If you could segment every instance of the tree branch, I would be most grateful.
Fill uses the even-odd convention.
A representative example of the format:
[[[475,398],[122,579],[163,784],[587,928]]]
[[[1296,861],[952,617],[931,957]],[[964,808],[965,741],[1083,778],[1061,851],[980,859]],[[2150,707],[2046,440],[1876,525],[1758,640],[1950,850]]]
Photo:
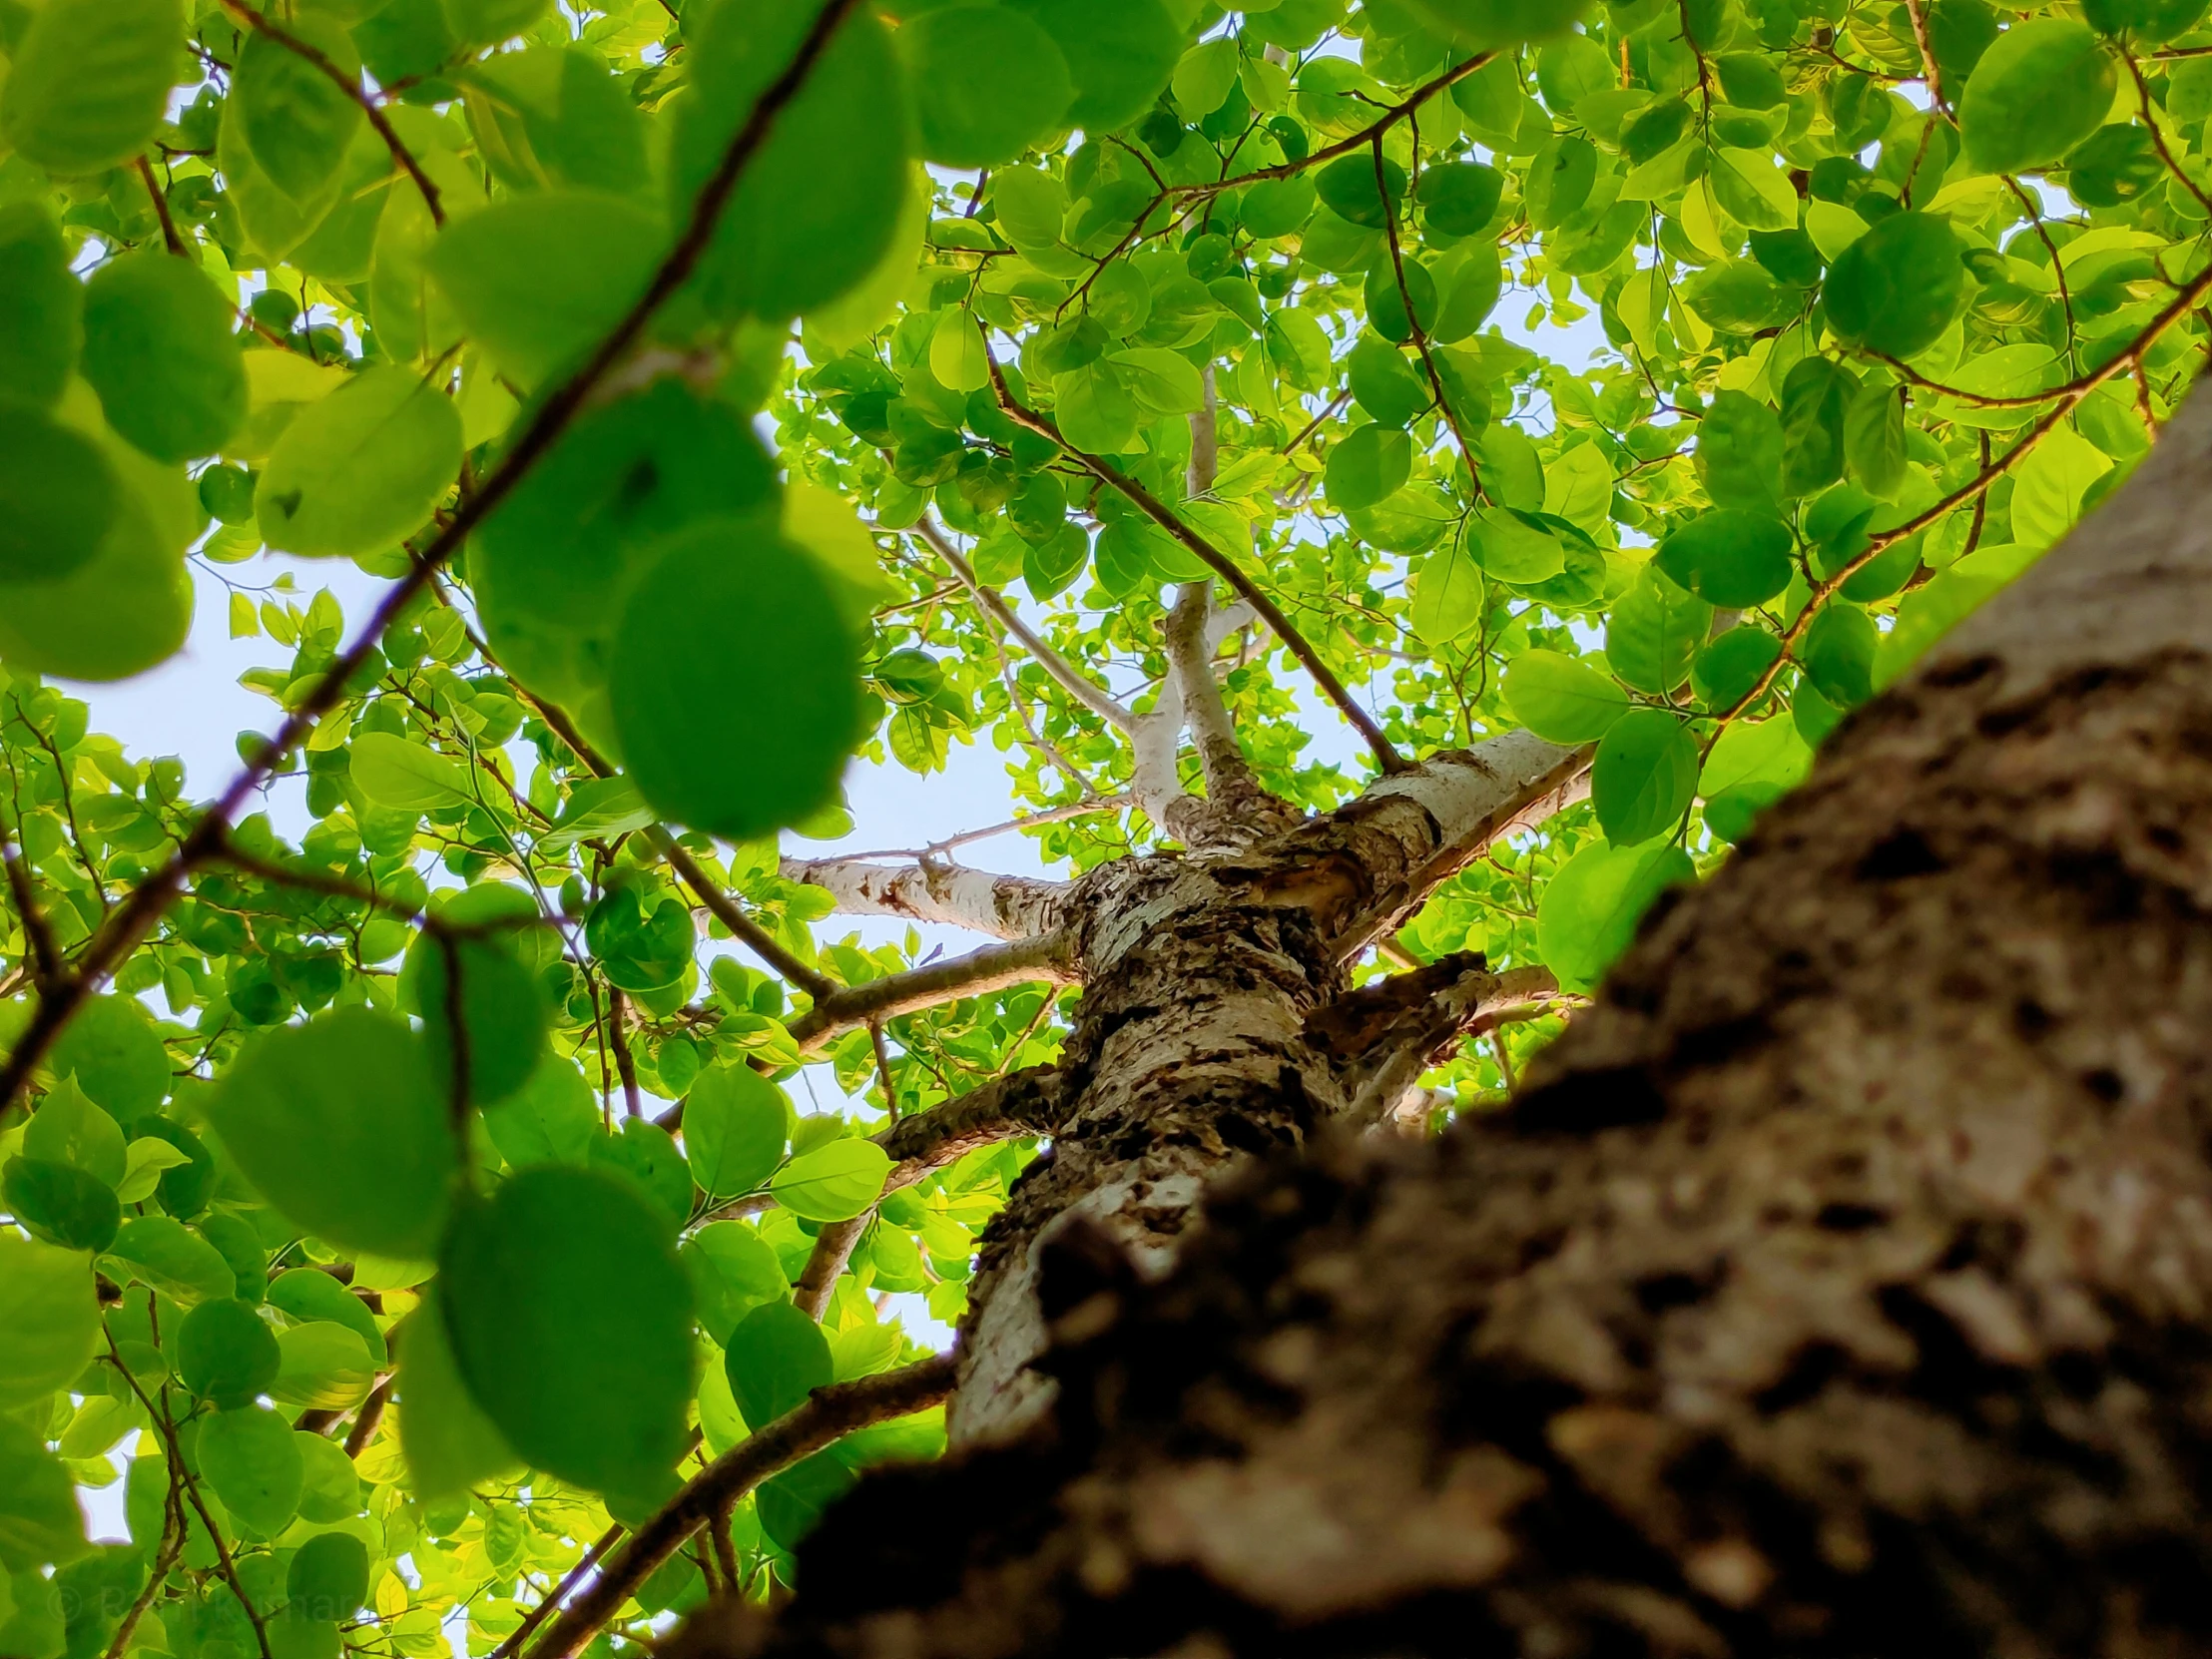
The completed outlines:
[[[817,1051],[839,1031],[970,995],[1039,980],[1060,984],[1076,982],[1072,938],[1062,929],[988,947],[833,991],[788,1027],[803,1053]]]
[[[511,1659],[542,1623],[576,1588],[628,1529],[621,1522],[615,1522],[591,1544],[563,1578],[526,1614],[520,1624],[492,1650],[486,1659]]]
[[[783,976],[819,1000],[833,993],[837,987],[830,977],[801,960],[739,906],[736,900],[711,880],[690,853],[662,826],[654,825],[646,830],[648,837],[704,907],[754,953]]]
[[[549,450],[665,302],[687,282],[711,241],[721,213],[775,123],[858,0],[826,0],[790,65],[762,91],[693,205],[689,221],[639,299],[578,370],[547,397],[498,465],[462,501],[404,576],[389,589],[358,636],[295,705],[256,758],[205,813],[161,869],[146,877],[108,917],[67,982],[42,997],[0,1070],[0,1107],[12,1101],[77,1010],[132,952],[179,894],[185,876],[221,846],[230,822],[321,718],[341,701],[346,686],[393,623],[433,581],[435,573]]]
[[[1059,1127],[1064,1079],[1057,1067],[1032,1067],[1003,1076],[928,1110],[906,1116],[872,1137],[895,1161],[882,1189],[886,1193],[910,1186],[975,1149],[1019,1136],[1051,1134]]]
[[[845,858],[805,859],[786,857],[779,862],[782,877],[828,890],[842,913],[889,916],[957,925],[1013,941],[1051,931],[1060,924],[1072,890],[1070,883],[1030,877],[994,874],[939,860],[904,866],[889,866]]]
[[[1385,1121],[1439,1054],[1462,1037],[1513,1019],[1530,1018],[1566,999],[1549,969],[1537,964],[1493,973],[1480,952],[1459,953],[1347,994],[1315,1016],[1308,1033],[1339,1058],[1339,1072],[1353,1122],[1368,1128]]]
[[[818,1323],[826,1316],[837,1279],[842,1275],[851,1255],[875,1214],[872,1205],[866,1212],[844,1221],[826,1224],[821,1228],[801,1276],[793,1290],[794,1305]]]
[[[986,338],[985,348],[997,400],[1010,418],[1054,442],[1096,476],[1117,490],[1223,579],[1252,607],[1304,667],[1329,699],[1368,744],[1384,774],[1402,771],[1407,766],[1371,715],[1353,699],[1347,689],[1276,603],[1233,561],[1136,480],[1102,458],[1086,454],[1070,445],[1050,418],[1021,404],[1012,394]]]
[[[668,1505],[644,1523],[621,1551],[553,1622],[530,1654],[530,1659],[568,1659],[614,1616],[634,1591],[719,1511],[767,1479],[856,1429],[919,1411],[943,1401],[952,1391],[954,1377],[951,1357],[938,1356],[897,1371],[816,1389],[806,1402],[753,1433],[694,1476]]]
[[[960,583],[992,618],[1021,644],[1057,684],[1086,709],[1125,733],[1134,731],[1136,717],[1101,686],[1077,670],[1021,620],[1001,596],[980,582],[970,564],[926,512],[913,529],[950,568]]]
[[[1348,959],[1396,928],[1439,885],[1495,841],[1534,827],[1587,797],[1591,749],[1566,750],[1521,731],[1490,739],[1471,750],[1435,755],[1406,773],[1377,782],[1360,801],[1293,833],[1311,839],[1316,864],[1342,857],[1338,846],[1357,861],[1358,874],[1348,877],[1347,903],[1336,936],[1340,959]]]

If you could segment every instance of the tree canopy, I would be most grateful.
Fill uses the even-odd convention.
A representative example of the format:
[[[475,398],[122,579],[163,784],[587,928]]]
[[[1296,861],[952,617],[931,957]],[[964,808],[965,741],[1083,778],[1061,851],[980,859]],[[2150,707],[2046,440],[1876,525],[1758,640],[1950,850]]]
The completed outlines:
[[[831,912],[979,881],[952,842],[884,853],[880,877],[794,864],[781,837],[842,834],[838,778],[853,755],[925,775],[988,743],[1042,858],[1070,872],[1350,801],[1381,776],[1514,730],[1588,756],[1588,798],[1490,848],[1376,948],[1377,975],[1476,949],[1531,992],[1524,1010],[1425,1076],[1434,1116],[1493,1106],[1664,889],[1714,867],[1842,720],[2089,512],[2145,454],[2212,335],[2212,42],[2204,0],[1273,0],[1230,12],[1199,0],[29,0],[0,7],[0,1654],[240,1659],[627,1650],[713,1590],[765,1596],[820,1513],[871,1462],[937,1452],[946,1371],[879,1303],[890,1292],[957,1322],[978,1238],[1035,1150],[1034,1127],[947,1109],[1057,1051],[1065,944],[1029,918],[971,959],[858,943]],[[224,780],[124,751],[61,682],[125,680],[173,657],[193,626],[196,566],[228,585],[232,635],[267,639],[270,724]],[[269,576],[264,551],[348,561],[389,584],[367,616]],[[71,1488],[122,1479],[132,1541],[88,1544]],[[300,781],[311,828],[287,840],[260,805],[273,781]],[[791,1084],[806,1065],[831,1066],[844,1106],[800,1115]],[[1544,345],[1594,316],[1586,365]]]

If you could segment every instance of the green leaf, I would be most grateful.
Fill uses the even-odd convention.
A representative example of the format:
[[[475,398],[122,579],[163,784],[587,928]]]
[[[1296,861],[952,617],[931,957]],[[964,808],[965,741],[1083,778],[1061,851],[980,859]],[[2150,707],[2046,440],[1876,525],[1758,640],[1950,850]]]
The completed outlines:
[[[1659,548],[1655,563],[1670,579],[1718,608],[1741,609],[1762,605],[1783,591],[1795,570],[1790,557],[1793,543],[1789,524],[1765,514],[1726,507],[1703,514],[1669,535]]]
[[[126,1139],[113,1118],[89,1099],[75,1083],[66,1080],[47,1094],[24,1131],[21,1144],[24,1155],[81,1169],[112,1189],[122,1181],[127,1165]]]
[[[197,1445],[203,1476],[232,1518],[251,1536],[274,1539],[296,1514],[304,1480],[304,1464],[290,1426],[276,1411],[255,1403],[220,1411],[201,1421]]]
[[[466,1386],[518,1453],[545,1471],[593,1489],[619,1493],[645,1491],[671,1470],[683,1448],[686,1410],[694,1390],[690,1283],[674,1252],[673,1228],[631,1186],[604,1174],[542,1165],[510,1176],[490,1201],[462,1209],[440,1252],[444,1329]]]
[[[283,1312],[299,1323],[330,1322],[345,1326],[361,1337],[373,1360],[380,1366],[386,1359],[386,1343],[366,1305],[329,1274],[318,1269],[291,1269],[271,1282],[267,1295],[268,1304]]]
[[[74,1381],[93,1357],[99,1334],[99,1308],[88,1260],[83,1253],[36,1241],[0,1235],[0,1327],[9,1337],[0,1347],[0,1412],[32,1403]]]
[[[351,1459],[346,1456],[340,1444],[315,1434],[297,1430],[293,1431],[302,1457],[303,1474],[299,1516],[311,1524],[324,1525],[354,1518],[362,1508],[361,1483]]]
[[[1430,24],[1463,46],[1484,50],[1546,39],[1569,30],[1588,8],[1588,0],[1409,0],[1410,5]]]
[[[1798,653],[1809,679],[1828,701],[1847,711],[1872,696],[1872,672],[1879,635],[1871,618],[1863,608],[1838,601],[1827,604],[1806,631]]]
[[[279,1403],[326,1409],[343,1409],[358,1405],[376,1382],[377,1363],[361,1335],[344,1323],[311,1320],[282,1331],[277,1338],[280,1359],[279,1372],[267,1390]]]
[[[1691,806],[1699,773],[1698,746],[1685,723],[1663,709],[1631,709],[1614,722],[1597,749],[1592,768],[1592,802],[1600,825],[1612,845],[1629,847],[1673,829]]]
[[[757,1430],[805,1402],[812,1390],[831,1382],[833,1371],[830,1347],[820,1326],[790,1302],[778,1301],[754,1309],[733,1329],[726,1347],[725,1366],[732,1392],[748,1423]]]
[[[1957,237],[1945,219],[1921,211],[1888,217],[1842,252],[1832,265],[1824,291],[1829,323],[1842,340],[1899,360],[1915,357],[1941,337],[1966,300],[1967,276]]]
[[[73,1250],[104,1251],[115,1238],[121,1221],[120,1204],[113,1187],[88,1171],[60,1161],[30,1157],[10,1158],[0,1172],[0,1196],[14,1215],[36,1238]]]
[[[1724,390],[1715,396],[1700,425],[1696,455],[1699,473],[1715,506],[1774,511],[1784,463],[1784,439],[1780,419],[1773,409],[1740,391]]]
[[[362,1609],[369,1591],[370,1557],[362,1540],[346,1532],[323,1532],[308,1539],[297,1548],[286,1571],[285,1592],[290,1613],[316,1620],[349,1621]]]
[[[1538,903],[1537,935],[1540,954],[1566,988],[1588,990],[1633,940],[1638,919],[1667,886],[1695,879],[1695,870],[1687,854],[1671,841],[1633,846],[1593,843],[1582,848],[1553,876]]]
[[[1057,423],[1066,442],[1079,451],[1103,455],[1120,453],[1131,445],[1139,429],[1139,410],[1116,369],[1102,358],[1056,375],[1053,382]]]
[[[143,1004],[130,996],[108,995],[87,1001],[55,1044],[50,1065],[56,1076],[72,1076],[88,1098],[126,1124],[159,1106],[170,1090],[172,1068],[168,1053]]]
[[[462,424],[451,400],[411,370],[389,365],[369,366],[338,390],[301,408],[277,440],[258,488],[258,523],[271,548],[305,555],[355,556],[384,549],[419,527],[454,480],[462,456]]]
[[[569,700],[601,692],[624,593],[659,552],[654,543],[705,518],[772,514],[778,494],[771,463],[759,440],[737,410],[670,377],[584,414],[480,528],[469,560],[487,632],[502,661],[544,695]]]
[[[860,725],[857,651],[823,576],[809,559],[780,538],[739,523],[710,523],[678,538],[629,597],[617,635],[609,694],[629,773],[645,798],[666,816],[701,830],[743,840],[797,822],[832,798],[840,768]]]
[[[889,1156],[871,1141],[844,1138],[795,1156],[771,1181],[771,1191],[784,1207],[803,1219],[821,1222],[844,1221],[863,1213],[877,1200],[890,1168]]]
[[[1119,0],[1105,8],[1084,0],[1008,0],[1009,7],[1038,23],[1059,47],[1075,86],[1075,99],[1063,117],[1068,124],[1099,134],[1124,125],[1142,115],[1168,86],[1184,49],[1184,33],[1159,0]]]
[[[1468,547],[1486,572],[1502,582],[1518,585],[1536,584],[1556,576],[1565,568],[1565,548],[1553,530],[1531,515],[1506,508],[1485,508],[1469,521],[1466,531]]]
[[[317,200],[334,181],[350,145],[366,123],[359,100],[300,52],[261,31],[248,30],[236,65],[231,92],[243,138],[257,167],[296,205]],[[283,18],[280,26],[356,84],[360,73],[359,57],[345,29],[328,17],[302,12]]]
[[[96,274],[85,290],[83,367],[114,430],[159,461],[181,462],[216,452],[237,430],[247,416],[248,386],[239,340],[232,329],[233,306],[193,264],[158,253],[143,253],[109,263]]]
[[[0,135],[23,159],[52,173],[71,177],[95,174],[128,160],[153,137],[163,118],[168,93],[179,74],[184,21],[178,0],[52,0],[31,13],[12,51],[12,69],[0,99]]]
[[[38,202],[17,201],[0,208],[0,395],[49,406],[61,396],[82,344],[83,286],[71,273],[68,251],[52,216]]]
[[[1628,711],[1629,699],[1616,683],[1579,662],[1553,651],[1532,648],[1515,657],[1505,673],[1503,690],[1507,706],[1524,727],[1546,741],[1576,746],[1602,738]]]
[[[661,1212],[672,1227],[680,1227],[690,1218],[695,1190],[689,1167],[669,1130],[643,1117],[625,1119],[618,1134],[594,1136],[588,1151],[588,1167],[626,1179]]]
[[[2048,17],[2012,23],[1983,54],[1957,101],[1958,124],[1968,160],[1978,172],[2015,175],[2049,167],[2097,129],[2112,106],[2117,76],[2115,65],[2086,25],[2068,18]]]
[[[47,585],[93,564],[117,522],[120,482],[99,445],[31,404],[0,396],[0,583]]]
[[[193,1393],[225,1410],[248,1404],[276,1380],[281,1360],[276,1335],[249,1302],[231,1298],[206,1301],[187,1315],[176,1333],[174,1353],[178,1374]]]
[[[1410,620],[1415,633],[1430,647],[1440,648],[1464,636],[1481,620],[1485,594],[1480,566],[1470,554],[1468,537],[1453,536],[1427,558],[1415,578]]]
[[[1908,462],[1903,388],[1879,374],[1869,379],[1852,397],[1845,410],[1844,445],[1851,472],[1872,496],[1892,499],[1906,482]]]
[[[1141,346],[1114,351],[1106,358],[1116,366],[1122,383],[1143,413],[1154,416],[1178,416],[1198,410],[1205,402],[1201,372],[1182,354],[1159,346]]]
[[[419,1260],[433,1251],[451,1202],[450,1183],[457,1164],[443,1083],[431,1070],[423,1041],[398,1016],[350,1007],[264,1034],[242,1054],[207,1104],[209,1119],[249,1179],[288,1221],[341,1247]]]
[[[1315,188],[1322,203],[1349,224],[1371,230],[1381,230],[1393,217],[1407,190],[1407,177],[1404,168],[1385,157],[1379,161],[1372,152],[1364,151],[1331,162],[1315,176]]]
[[[185,484],[182,475],[149,478],[131,469],[154,467],[136,452],[116,443],[105,459],[126,481],[112,490],[113,513],[91,558],[68,572],[52,572],[46,580],[15,580],[0,571],[0,658],[19,670],[101,682],[127,679],[171,657],[184,643],[191,628],[195,591],[181,555],[183,540],[173,536],[147,485]],[[9,440],[11,420],[0,413],[0,525],[8,525],[10,472],[35,462],[39,448],[15,449]],[[77,468],[84,457],[74,451],[64,465]],[[14,523],[18,527],[36,527],[37,515]],[[0,548],[6,548],[9,530],[0,528]]]
[[[401,999],[423,1022],[424,1047],[433,1077],[449,1081],[457,1063],[453,1031],[456,1015],[465,1039],[459,1046],[466,1057],[468,1102],[481,1105],[504,1099],[523,1087],[535,1072],[546,1049],[549,1010],[533,963],[526,964],[522,954],[531,929],[541,919],[534,899],[520,888],[484,882],[433,908],[439,925],[454,930],[444,941],[427,928],[410,948],[398,984]],[[471,929],[480,930],[480,937],[459,936]]]
[[[447,1336],[441,1289],[434,1282],[417,1309],[393,1336],[399,1360],[394,1392],[399,1402],[400,1445],[417,1495],[427,1502],[463,1493],[481,1481],[510,1473],[520,1461],[494,1421],[471,1395],[458,1371]]]
[[[904,81],[886,32],[864,11],[845,19],[792,100],[783,107],[724,210],[698,279],[707,302],[720,314],[786,318],[838,295],[870,273],[890,243],[910,181],[904,141],[908,120]],[[676,118],[669,175],[674,223],[682,224],[758,97],[795,57],[815,14],[768,0],[718,0],[690,41],[691,90]]]
[[[583,46],[544,46],[497,54],[474,65],[468,75],[468,110],[484,158],[501,182],[518,191],[561,185],[628,195],[647,186],[646,122],[624,83],[596,53]]]
[[[530,27],[548,8],[548,0],[440,0],[447,22],[458,40],[469,43],[490,44],[504,40]]]
[[[746,1315],[761,1304],[784,1300],[791,1287],[777,1254],[753,1227],[738,1221],[720,1221],[704,1226],[679,1249],[692,1281],[701,1329],[721,1346],[729,1347],[732,1332]]]
[[[1354,429],[1329,454],[1325,476],[1330,502],[1341,509],[1354,510],[1375,506],[1403,487],[1410,474],[1412,447],[1409,434],[1395,427],[1373,424]]]
[[[1850,370],[1828,358],[1814,356],[1795,364],[1785,379],[1781,395],[1781,418],[1784,440],[1783,497],[1793,500],[1816,492],[1842,479],[1846,459],[1845,436],[1846,411],[1859,384]]]
[[[423,267],[450,301],[466,332],[525,387],[534,386],[573,364],[606,335],[642,294],[660,258],[665,235],[660,219],[630,201],[590,191],[560,189],[515,197],[451,222],[430,247]]]
[[[895,38],[913,90],[920,153],[925,160],[953,168],[983,168],[1015,160],[1064,119],[1076,95],[1067,60],[1049,33],[1021,11],[996,5],[960,4],[922,12],[899,29]]]
[[[1794,186],[1772,153],[1768,151],[1722,147],[1713,150],[1710,175],[1716,197],[1731,216],[1750,231],[1776,231],[1796,228],[1799,216],[1799,202]]]
[[[455,761],[392,733],[364,732],[353,737],[349,746],[351,780],[371,803],[382,808],[419,813],[475,803],[467,771]]]
[[[112,1278],[137,1280],[188,1308],[208,1299],[230,1298],[237,1293],[237,1278],[215,1247],[169,1216],[139,1216],[126,1221],[103,1257],[126,1271],[111,1273]]]
[[[1653,695],[1669,695],[1685,681],[1691,662],[1710,631],[1712,606],[1688,593],[1656,567],[1648,567],[1635,585],[1616,602],[1606,632],[1606,658],[1615,673],[1628,687]]]
[[[1732,709],[1748,694],[1781,654],[1781,641],[1766,629],[1749,624],[1730,629],[1706,645],[1692,662],[1691,685],[1700,702],[1712,710]]]
[[[48,1452],[39,1433],[12,1416],[0,1415],[0,1565],[12,1574],[27,1574],[36,1585],[39,1568],[48,1563],[65,1563],[83,1556],[89,1548],[70,1473],[60,1459]]]
[[[1372,333],[1364,333],[1347,357],[1350,386],[1359,405],[1381,426],[1402,428],[1429,408],[1432,399],[1429,386],[1396,346]]]
[[[788,1112],[781,1091],[749,1066],[741,1063],[714,1066],[700,1073],[685,1101],[684,1138],[694,1180],[711,1197],[729,1197],[753,1191],[773,1174],[784,1155]]]
[[[584,1164],[601,1128],[598,1108],[589,1084],[574,1064],[557,1057],[546,1058],[517,1093],[485,1109],[482,1119],[495,1147],[510,1166],[518,1169],[534,1163]]]

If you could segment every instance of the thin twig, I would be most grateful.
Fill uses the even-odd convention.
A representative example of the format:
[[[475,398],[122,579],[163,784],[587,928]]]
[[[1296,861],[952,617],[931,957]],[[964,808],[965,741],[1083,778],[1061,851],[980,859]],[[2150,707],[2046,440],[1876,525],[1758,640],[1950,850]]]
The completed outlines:
[[[157,216],[169,254],[189,260],[193,258],[191,251],[179,232],[165,195],[155,178],[149,160],[142,154],[136,158],[136,169],[143,181]]]

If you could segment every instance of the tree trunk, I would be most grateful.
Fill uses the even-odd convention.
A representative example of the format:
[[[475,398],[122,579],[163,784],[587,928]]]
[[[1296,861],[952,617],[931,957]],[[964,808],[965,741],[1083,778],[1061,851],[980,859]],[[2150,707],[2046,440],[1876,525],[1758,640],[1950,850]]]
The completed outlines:
[[[1389,781],[1356,806],[1243,850],[1112,864],[1080,885],[1070,913],[1087,982],[1053,1155],[1020,1184],[984,1250],[952,1420],[968,1451],[935,1468],[879,1475],[831,1512],[801,1553],[801,1595],[778,1619],[722,1608],[693,1627],[692,1646],[745,1655],[1404,1654],[2184,1655],[2212,1647],[2212,1529],[2203,1510],[2212,1437],[2212,402],[2200,395],[2113,504],[1834,739],[1810,783],[1775,809],[1709,884],[1671,898],[1506,1112],[1425,1144],[1335,1129],[1499,991],[1465,962],[1346,995],[1342,963],[1506,821],[1526,822],[1572,787],[1573,759],[1520,739],[1502,781],[1449,758]]]

